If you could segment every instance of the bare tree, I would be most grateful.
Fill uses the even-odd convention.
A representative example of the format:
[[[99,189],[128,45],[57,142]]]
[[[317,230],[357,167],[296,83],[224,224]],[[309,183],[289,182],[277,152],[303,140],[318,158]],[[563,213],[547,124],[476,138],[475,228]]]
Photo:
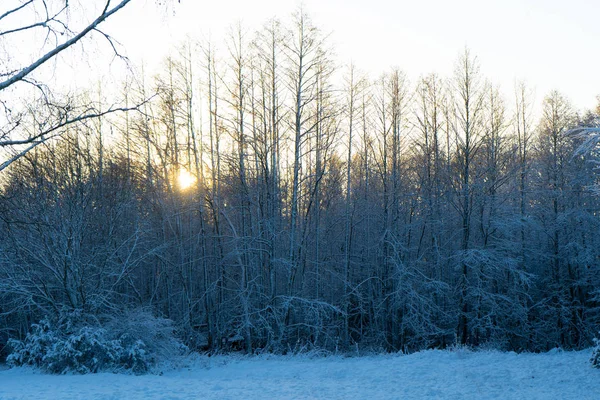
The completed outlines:
[[[292,129],[294,133],[293,146],[292,190],[290,208],[290,227],[289,234],[290,240],[288,256],[290,267],[290,273],[287,288],[287,295],[291,298],[294,294],[294,287],[300,271],[299,258],[301,249],[298,245],[299,243],[298,232],[301,228],[298,223],[301,176],[303,161],[302,157],[304,152],[303,145],[311,132],[309,106],[315,101],[317,93],[319,52],[321,45],[321,41],[319,32],[303,9],[299,9],[294,17],[293,25],[289,34],[290,38],[284,45],[286,56],[288,60],[288,82],[289,88],[294,97]],[[289,310],[285,319],[289,321]]]
[[[473,197],[472,176],[473,161],[481,145],[482,123],[484,99],[484,90],[479,71],[479,66],[475,57],[471,55],[470,50],[466,49],[460,57],[456,67],[453,83],[453,90],[456,114],[457,116],[454,130],[457,146],[458,181],[456,183],[459,196],[457,205],[462,225],[461,251],[466,252],[471,248],[471,220],[473,209]],[[457,334],[460,343],[464,344],[468,342],[469,336],[469,323],[467,315],[470,307],[467,299],[469,266],[462,261],[462,273],[460,279],[460,315]]]

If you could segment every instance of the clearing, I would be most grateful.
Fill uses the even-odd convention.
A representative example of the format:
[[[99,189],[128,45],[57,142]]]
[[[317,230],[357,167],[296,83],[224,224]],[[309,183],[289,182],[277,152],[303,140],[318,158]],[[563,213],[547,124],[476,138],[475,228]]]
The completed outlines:
[[[465,350],[445,351],[434,350],[405,355],[400,354],[342,358],[344,357],[272,356],[243,357],[237,356],[200,357],[188,367],[166,372],[162,375],[135,376],[104,373],[100,374],[51,376],[24,367],[0,371],[0,400],[27,399],[129,399],[270,399],[479,399],[600,399],[600,369],[593,369],[589,362],[590,351],[571,352],[553,351],[542,354],[520,354],[491,351],[470,352]]]

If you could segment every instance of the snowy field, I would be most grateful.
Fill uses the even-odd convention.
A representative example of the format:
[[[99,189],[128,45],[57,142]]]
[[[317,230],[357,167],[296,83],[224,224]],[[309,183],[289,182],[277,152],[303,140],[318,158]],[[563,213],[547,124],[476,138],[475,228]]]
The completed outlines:
[[[351,358],[331,357],[323,358],[267,356],[250,358],[236,357],[201,358],[192,367],[166,372],[161,376],[136,376],[109,374],[57,376],[44,375],[24,368],[0,371],[0,399],[145,399],[390,399],[600,399],[600,370],[592,368],[588,361],[591,351],[575,352],[552,352],[544,354],[522,354],[491,352],[444,351],[428,351],[410,355],[387,355]]]

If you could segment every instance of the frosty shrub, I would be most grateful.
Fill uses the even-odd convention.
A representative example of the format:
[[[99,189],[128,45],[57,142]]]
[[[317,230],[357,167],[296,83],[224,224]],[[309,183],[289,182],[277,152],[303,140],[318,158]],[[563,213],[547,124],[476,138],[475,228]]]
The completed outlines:
[[[83,324],[75,318],[70,317],[64,318],[53,324],[46,320],[34,325],[24,340],[9,340],[12,351],[7,360],[11,366],[31,365],[54,374],[75,373],[83,374],[103,371],[145,373],[158,362],[169,356],[180,354],[184,348],[173,335],[173,329],[168,320],[154,318],[150,313],[137,313],[130,319],[126,318],[131,314],[125,314],[122,318],[114,319],[103,327],[98,324]]]
[[[145,344],[147,351],[154,356],[157,362],[169,362],[174,358],[187,353],[188,349],[174,334],[175,329],[171,320],[163,318],[154,317],[149,310],[141,309],[137,309],[126,313],[121,316],[112,318],[106,325],[106,329],[119,337],[124,344],[130,346],[139,341]]]
[[[592,355],[590,361],[593,367],[598,368],[600,368],[600,339],[594,339],[595,345],[595,346],[592,351]]]

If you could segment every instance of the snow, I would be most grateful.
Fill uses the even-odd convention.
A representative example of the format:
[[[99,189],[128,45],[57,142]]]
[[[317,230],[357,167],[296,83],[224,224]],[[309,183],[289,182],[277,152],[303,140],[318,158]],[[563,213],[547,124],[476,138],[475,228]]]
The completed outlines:
[[[464,350],[446,351],[431,350],[409,355],[398,354],[344,358],[332,357],[311,358],[306,356],[285,357],[277,356],[237,357],[233,356],[203,357],[194,361],[190,367],[166,372],[162,375],[149,375],[141,376],[109,374],[50,376],[25,367],[0,371],[0,400],[23,399],[280,399],[552,399],[600,399],[600,370],[592,368],[589,362],[590,351],[572,352],[553,351],[545,354],[520,354],[489,351],[472,352]]]

